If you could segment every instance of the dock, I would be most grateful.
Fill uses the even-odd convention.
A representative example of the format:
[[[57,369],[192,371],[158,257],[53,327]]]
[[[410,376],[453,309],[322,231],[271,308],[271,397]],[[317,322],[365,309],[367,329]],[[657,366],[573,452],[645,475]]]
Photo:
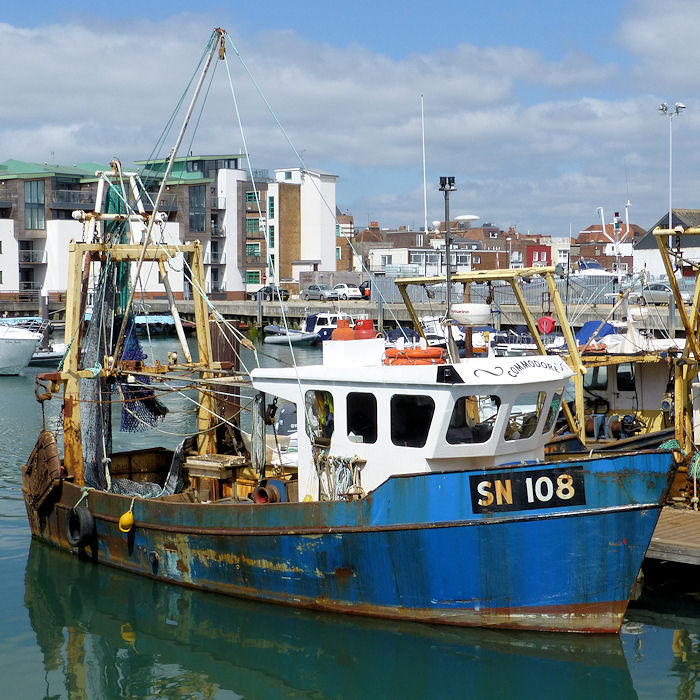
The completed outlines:
[[[700,565],[700,511],[667,506],[663,508],[656,528],[646,554],[646,558],[696,565]]]

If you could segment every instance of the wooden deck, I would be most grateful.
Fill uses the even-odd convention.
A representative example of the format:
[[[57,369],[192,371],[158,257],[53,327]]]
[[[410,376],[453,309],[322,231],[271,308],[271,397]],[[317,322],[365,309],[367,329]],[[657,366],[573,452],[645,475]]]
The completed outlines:
[[[649,547],[646,554],[647,558],[691,564],[700,566],[700,511],[668,507],[663,508]]]

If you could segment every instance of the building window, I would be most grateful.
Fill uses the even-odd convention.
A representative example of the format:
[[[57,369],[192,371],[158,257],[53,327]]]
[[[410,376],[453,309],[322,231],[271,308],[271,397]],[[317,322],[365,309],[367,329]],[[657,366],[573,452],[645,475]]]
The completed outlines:
[[[260,243],[246,243],[246,256],[251,256],[260,257]]]
[[[473,259],[473,264],[480,264],[481,262],[481,260],[480,255],[474,255],[472,261]]]
[[[533,262],[537,262],[539,257],[538,253],[539,252],[535,251],[533,253]]]
[[[274,197],[272,196],[268,196],[268,214],[269,218],[274,218],[275,216],[275,206]]]
[[[3,243],[0,239],[0,256],[3,252]]]
[[[259,201],[259,197],[257,192],[253,191],[248,191],[250,192],[246,192],[245,199],[246,202],[251,203],[255,203]]]
[[[41,180],[25,182],[25,228],[32,230],[45,230],[45,182]]]
[[[419,246],[423,246],[424,237],[423,234],[417,234],[416,237],[416,245]]]
[[[342,254],[340,246],[336,246],[336,260],[341,260],[342,258]]]
[[[201,171],[202,167],[201,161],[187,161],[186,168],[187,172],[197,172]]]
[[[392,255],[381,255],[380,259],[381,261],[381,265],[382,267],[393,264],[392,263]]]
[[[205,215],[206,209],[206,187],[203,185],[189,187],[189,230],[195,232],[204,232],[206,229],[206,219]]]
[[[4,284],[3,283],[3,272],[4,271],[0,270],[0,285]]]
[[[291,180],[292,178],[292,172],[290,171],[285,171],[284,175],[284,179],[287,180]]]
[[[246,233],[259,233],[260,227],[260,222],[258,218],[247,218],[246,221]]]
[[[268,245],[270,248],[274,248],[275,244],[275,227],[271,225],[269,226],[268,241]]]
[[[246,273],[246,284],[260,284],[260,270],[247,270]]]
[[[409,252],[409,264],[423,264],[424,260],[424,253]]]

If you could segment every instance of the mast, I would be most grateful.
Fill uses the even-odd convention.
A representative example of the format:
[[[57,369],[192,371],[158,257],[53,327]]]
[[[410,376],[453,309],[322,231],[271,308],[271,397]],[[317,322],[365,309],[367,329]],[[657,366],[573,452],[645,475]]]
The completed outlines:
[[[142,253],[138,261],[135,277],[139,277],[144,260],[145,253],[149,243],[158,208],[176,157],[192,115],[206,76],[214,58],[215,52],[219,49],[220,56],[224,48],[224,41],[225,33],[223,29],[215,28],[212,39],[216,36],[218,40],[213,40],[206,63],[203,69],[193,95],[184,121],[175,144],[167,161],[167,165],[154,203],[153,214],[149,220],[147,228],[143,235],[142,248]],[[119,357],[122,351],[129,313],[133,300],[134,287],[130,294],[124,311],[123,320],[115,347],[115,357]]]

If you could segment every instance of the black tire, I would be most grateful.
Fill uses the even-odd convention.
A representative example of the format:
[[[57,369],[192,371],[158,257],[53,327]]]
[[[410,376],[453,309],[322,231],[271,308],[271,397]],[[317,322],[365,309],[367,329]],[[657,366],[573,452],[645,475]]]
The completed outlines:
[[[304,298],[307,302],[308,301],[310,300],[310,296],[307,294],[305,294]]]
[[[272,300],[272,296],[269,294],[268,294],[264,296],[265,301],[270,301]]]
[[[343,294],[341,297],[342,300],[347,300],[348,298],[347,294]]]
[[[639,306],[645,306],[647,305],[647,301],[645,297],[644,296],[640,296],[638,299],[638,302]]]
[[[67,518],[66,529],[67,540],[72,547],[82,547],[88,544],[93,540],[95,533],[95,527],[94,518],[87,507],[78,507],[70,510]]]

